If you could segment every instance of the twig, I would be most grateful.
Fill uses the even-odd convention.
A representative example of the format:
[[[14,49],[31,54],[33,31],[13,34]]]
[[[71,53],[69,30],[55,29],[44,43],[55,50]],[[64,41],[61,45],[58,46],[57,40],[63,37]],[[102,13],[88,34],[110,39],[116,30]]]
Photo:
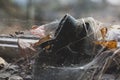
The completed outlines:
[[[118,49],[112,54],[114,55],[112,55],[106,59],[105,64],[104,64],[102,69],[98,78],[98,80],[100,80],[102,76],[105,72],[112,62],[112,61],[115,56],[115,55],[119,53],[120,49]]]
[[[95,69],[90,79],[91,80],[93,80],[96,72],[97,72],[98,68],[95,68]]]
[[[110,64],[111,63],[111,59],[109,58],[107,58],[103,66],[101,71],[100,72],[100,76],[99,74],[98,80],[101,80],[102,75],[103,75]]]

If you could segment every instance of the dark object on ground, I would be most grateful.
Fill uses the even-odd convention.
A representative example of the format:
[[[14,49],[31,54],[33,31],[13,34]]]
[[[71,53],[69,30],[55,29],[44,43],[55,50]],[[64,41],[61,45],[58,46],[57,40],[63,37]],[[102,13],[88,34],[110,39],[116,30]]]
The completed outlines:
[[[61,21],[58,28],[55,33],[55,38],[52,40],[48,41],[44,43],[39,46],[40,47],[40,51],[39,55],[36,59],[34,66],[33,75],[34,73],[34,80],[69,80],[79,80],[79,76],[80,76],[82,71],[79,69],[74,69],[74,67],[70,68],[72,65],[76,66],[80,65],[79,66],[83,63],[87,63],[91,58],[94,51],[93,46],[95,45],[90,41],[93,40],[94,40],[94,34],[91,34],[91,32],[93,32],[89,23],[87,22],[84,23],[80,25],[78,25],[76,20],[71,16],[69,15],[65,15],[63,19]],[[47,50],[44,50],[44,47],[48,46],[49,44],[50,46],[51,47]],[[89,33],[89,37],[88,35]],[[95,51],[97,51],[96,49]]]

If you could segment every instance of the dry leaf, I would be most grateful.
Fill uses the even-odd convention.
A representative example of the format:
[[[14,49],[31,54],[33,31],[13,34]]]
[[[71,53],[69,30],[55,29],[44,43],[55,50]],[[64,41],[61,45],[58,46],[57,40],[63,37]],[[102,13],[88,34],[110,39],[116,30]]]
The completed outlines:
[[[36,36],[41,38],[45,37],[45,32],[44,25],[36,27],[38,26],[35,25],[31,27],[33,28],[31,29],[30,30],[31,34],[35,35]]]
[[[36,51],[33,47],[31,43],[25,42],[22,40],[18,39],[18,46],[20,50],[20,55],[21,53],[22,57],[26,58],[30,55],[32,51]]]
[[[105,37],[107,33],[107,28],[105,27],[100,30],[102,35],[103,40],[105,40]]]
[[[113,40],[111,41],[98,41],[94,42],[95,44],[103,46],[109,48],[107,49],[112,49],[117,48],[117,41]]]

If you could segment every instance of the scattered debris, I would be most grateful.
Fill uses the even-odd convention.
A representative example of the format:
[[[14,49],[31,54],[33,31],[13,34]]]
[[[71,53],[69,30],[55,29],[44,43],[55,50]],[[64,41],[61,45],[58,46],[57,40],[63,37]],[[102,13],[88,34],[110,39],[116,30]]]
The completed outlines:
[[[21,58],[17,59],[13,62],[9,63],[7,63],[4,59],[0,58],[0,79],[5,80],[3,79],[12,80],[33,80],[45,80],[119,80],[120,78],[120,51],[118,43],[119,42],[115,39],[111,40],[111,38],[107,39],[108,35],[108,31],[113,30],[113,29],[119,31],[114,34],[118,34],[120,30],[119,30],[120,26],[119,25],[109,26],[103,26],[103,23],[100,22],[92,18],[84,18],[76,20],[76,19],[71,16],[67,14],[63,17],[61,21],[57,21],[47,24],[40,26],[33,25],[31,30],[30,31],[31,35],[26,35],[25,32],[15,32],[15,35],[5,36],[5,35],[0,38],[0,43],[2,43],[0,46],[5,43],[11,47],[11,45],[19,49],[21,56],[22,54]],[[30,36],[34,36],[35,37],[30,37]]]
[[[34,70],[33,75],[34,73],[34,78],[33,80],[76,80],[106,80],[106,79],[110,80],[110,78],[114,80],[119,78],[118,77],[120,68],[118,61],[119,63],[119,49],[117,49],[117,42],[115,41],[106,41],[105,38],[106,32],[104,31],[102,32],[101,30],[105,27],[100,27],[103,25],[102,23],[97,21],[92,18],[84,18],[79,20],[75,20],[72,16],[66,14],[60,22],[58,27],[55,32],[54,36],[52,39],[45,42],[39,45],[40,51],[39,56],[36,58],[34,66]],[[51,47],[47,49],[44,48],[49,45]],[[90,61],[88,62],[84,62],[86,59]],[[109,78],[107,77],[108,75],[109,77]]]

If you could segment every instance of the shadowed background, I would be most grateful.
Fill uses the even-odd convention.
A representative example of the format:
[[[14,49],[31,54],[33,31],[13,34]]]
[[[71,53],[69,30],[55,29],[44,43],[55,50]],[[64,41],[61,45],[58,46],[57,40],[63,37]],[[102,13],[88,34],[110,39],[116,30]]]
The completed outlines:
[[[75,1],[71,0],[0,0],[0,33],[8,33],[13,32],[17,30],[27,29],[31,28],[31,26],[35,24],[38,25],[44,24],[55,20],[57,19],[61,19],[61,17],[62,17],[67,13],[71,14],[73,16],[78,19],[78,18],[87,17],[94,17],[94,18],[103,22],[117,24],[119,23],[120,15],[120,9],[119,11],[120,5],[120,1],[118,0],[73,0]],[[12,30],[10,29],[12,26]]]

